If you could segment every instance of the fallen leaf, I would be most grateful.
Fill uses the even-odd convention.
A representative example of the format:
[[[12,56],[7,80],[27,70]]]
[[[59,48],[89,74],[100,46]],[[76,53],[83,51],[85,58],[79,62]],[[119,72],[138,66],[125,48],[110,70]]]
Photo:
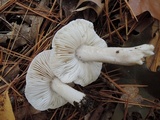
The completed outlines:
[[[11,48],[14,49],[15,49],[28,43],[26,42],[29,41],[30,41],[30,33],[29,35],[30,31],[31,26],[30,28],[27,24],[18,25],[17,23],[12,23],[13,27],[11,32],[7,33],[8,40],[9,39],[10,39],[12,43],[15,43],[13,44],[12,44]]]
[[[126,92],[126,93],[121,96],[121,99],[127,101],[137,103],[141,103],[143,100],[141,96],[140,94],[139,96],[139,89],[137,87],[131,86],[127,86],[122,89]],[[133,105],[128,105],[128,107],[131,107]]]
[[[136,16],[141,14],[142,13],[146,11],[149,11],[152,16],[157,19],[160,20],[160,11],[159,13],[160,9],[160,0],[129,0],[129,2],[128,2],[131,8]]]
[[[152,56],[146,59],[147,66],[150,70],[155,72],[159,69],[160,65],[160,36],[159,25],[159,21],[156,21],[153,25],[153,31],[158,31],[155,33],[155,37],[150,41],[152,42],[149,42],[155,46],[154,54],[155,52],[154,56]]]
[[[102,0],[79,0],[79,1],[76,8],[77,8],[81,5],[86,2],[90,2],[96,4],[101,10],[101,12],[104,5],[101,1]],[[93,5],[92,3],[91,5]],[[96,10],[96,12],[97,12],[97,11]]]
[[[7,40],[5,39],[10,39],[10,43],[12,43],[12,45],[10,47],[13,49],[15,49],[22,46],[26,45],[27,43],[30,44],[34,44],[35,41],[39,34],[40,28],[44,18],[40,16],[30,15],[16,15],[18,16],[24,20],[25,22],[20,24],[20,25],[15,22],[12,22],[11,25],[12,27],[11,26],[11,31],[6,34],[0,36],[0,38],[4,38],[0,40],[0,42],[4,42]],[[48,9],[47,5],[47,1],[45,0],[41,0],[41,1],[37,7],[36,6],[35,10],[40,11],[42,9],[43,11],[43,9],[47,11]],[[9,25],[8,21],[4,21],[3,19],[3,21],[8,23]],[[18,12],[22,12],[20,9]],[[31,22],[28,22],[29,21]]]
[[[25,22],[26,20],[31,22],[31,27],[29,33],[30,38],[29,41],[31,41],[32,45],[33,44],[39,33],[41,25],[44,19],[44,18],[40,16],[31,15],[27,15],[24,17],[23,15]],[[41,1],[37,7],[36,9],[35,7],[35,10],[40,11],[42,8],[49,11],[49,8],[47,6],[48,3],[49,5],[48,0],[47,1],[45,0],[41,0]],[[43,15],[43,12],[42,13]]]
[[[40,16],[28,15],[26,15],[24,19],[26,21],[29,23],[28,21],[30,21],[30,28],[27,24],[23,24],[19,35],[18,38],[17,38],[20,43],[19,39],[21,38],[21,46],[22,45],[27,44],[25,43],[29,42],[29,44],[34,44],[35,41],[39,34],[40,28],[44,18]],[[23,41],[25,42],[22,43],[22,41]],[[23,15],[22,18],[24,17]]]
[[[75,15],[75,16],[89,20],[93,22],[95,21],[102,11],[104,7],[104,3],[100,3],[102,2],[99,0],[57,0],[58,5],[59,3],[60,9],[60,16],[62,16],[62,10],[61,10],[62,8],[65,14],[65,17],[67,17],[71,15]]]
[[[0,120],[15,120],[14,114],[12,108],[8,93],[8,91],[6,91],[0,95]]]

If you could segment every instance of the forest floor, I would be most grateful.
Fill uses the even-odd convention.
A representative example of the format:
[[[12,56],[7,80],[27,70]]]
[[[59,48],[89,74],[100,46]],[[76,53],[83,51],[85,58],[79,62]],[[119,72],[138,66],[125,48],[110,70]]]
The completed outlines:
[[[160,43],[159,34],[159,20],[153,18],[149,12],[144,12],[140,15],[136,16],[128,4],[125,0],[102,0],[102,3],[98,0],[24,0],[1,0],[0,3],[0,80],[0,119],[3,120],[80,120],[142,120],[160,120],[160,106],[159,102],[160,94],[159,84],[160,76],[159,70],[160,60],[160,51],[159,47]],[[33,108],[28,102],[24,94],[26,82],[26,74],[31,61],[39,53],[45,50],[51,49],[52,39],[57,31],[71,21],[78,18],[82,18],[92,22],[94,25],[95,32],[108,44],[108,47],[129,47],[152,43],[155,47],[155,55],[146,59],[146,62],[140,66],[137,65],[128,67],[108,64],[103,64],[102,72],[96,81],[84,87],[77,85],[74,86],[74,88],[86,94],[92,98],[96,105],[93,109],[85,113],[68,103],[60,108],[43,111],[39,111]]]

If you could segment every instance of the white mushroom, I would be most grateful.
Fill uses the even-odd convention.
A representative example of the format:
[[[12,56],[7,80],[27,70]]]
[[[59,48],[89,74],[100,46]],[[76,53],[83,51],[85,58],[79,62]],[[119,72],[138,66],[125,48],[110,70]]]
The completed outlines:
[[[52,65],[52,68],[56,76],[60,79],[65,83],[68,83],[73,82],[81,85],[84,86],[89,84],[97,79],[100,73],[102,66],[102,62],[107,63],[123,65],[130,65],[139,64],[139,65],[143,64],[143,58],[154,54],[153,51],[154,47],[151,45],[146,44],[134,47],[129,48],[113,47],[107,47],[107,45],[105,41],[98,36],[94,30],[93,25],[92,23],[86,20],[82,19],[79,19],[72,21],[68,24],[60,29],[55,35],[52,42],[52,46],[54,54],[54,57],[51,57],[52,61],[54,61]]]
[[[83,100],[85,100],[85,94],[74,89],[68,85],[62,82],[55,76],[50,67],[50,54],[54,54],[50,52],[52,51],[51,50],[47,50],[40,53],[35,57],[31,63],[27,72],[26,79],[25,95],[30,104],[35,108],[39,110],[46,110],[50,108],[53,109],[57,108],[67,103],[68,102],[72,104],[73,106],[76,102],[79,106],[80,104],[78,103],[83,103]]]

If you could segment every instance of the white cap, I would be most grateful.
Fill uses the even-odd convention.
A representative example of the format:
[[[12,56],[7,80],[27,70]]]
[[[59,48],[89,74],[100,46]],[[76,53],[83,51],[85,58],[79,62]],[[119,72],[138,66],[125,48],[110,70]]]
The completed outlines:
[[[107,45],[104,40],[99,37],[94,30],[93,25],[92,23],[86,20],[82,19],[78,19],[73,21],[63,27],[58,31],[57,32],[54,37],[52,43],[53,52],[55,52],[53,57],[51,57],[51,60],[54,61],[52,65],[52,69],[57,77],[63,81],[64,83],[68,83],[73,82],[80,85],[85,86],[91,83],[97,79],[100,74],[102,66],[102,62],[86,62],[81,60],[77,58],[76,54],[76,50],[82,45],[86,45],[99,47],[102,48],[107,47]]]

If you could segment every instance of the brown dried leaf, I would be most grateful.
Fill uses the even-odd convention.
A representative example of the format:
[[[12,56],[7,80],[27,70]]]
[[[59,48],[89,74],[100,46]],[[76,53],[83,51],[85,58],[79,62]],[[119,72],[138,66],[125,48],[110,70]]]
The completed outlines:
[[[5,75],[4,78],[6,81],[11,81],[20,73],[20,69],[18,65],[14,66],[15,67],[11,66],[6,67],[3,73]]]
[[[44,18],[40,16],[30,15],[26,15],[26,18],[24,18],[25,20],[28,19],[28,21],[31,21],[31,28],[29,33],[30,37],[30,39],[33,43],[34,41],[37,37],[40,30],[40,27],[44,19]],[[48,10],[49,12],[49,8],[47,6],[48,2],[50,1],[48,0],[41,0],[41,1],[37,7],[37,8],[34,9],[37,10],[37,11],[42,9],[43,7],[44,10]]]
[[[30,33],[29,35],[31,28],[32,27],[30,27],[26,24],[19,25],[15,23],[12,23],[13,25],[12,31],[7,34],[8,38],[12,40],[14,39],[13,43],[15,44],[12,44],[14,50],[15,49],[19,47],[19,46],[23,46],[24,45],[28,43],[26,42],[31,40],[30,37]]]
[[[121,97],[121,99],[128,101],[126,100],[130,101],[128,102],[140,103],[143,101],[141,96],[139,94],[139,89],[137,87],[127,86],[123,88],[124,90],[127,94],[123,94]],[[128,107],[131,107],[131,105],[128,105]]]
[[[27,41],[31,43],[32,45],[35,41],[35,40],[37,37],[39,33],[41,24],[42,24],[44,18],[40,16],[30,15],[26,15],[25,17],[23,16],[21,16],[25,18],[23,19],[32,25],[30,26],[32,27],[30,27],[25,24],[24,23],[21,29],[20,34],[24,36],[25,37],[21,38],[21,42],[23,38],[27,39],[24,41]],[[41,0],[41,1],[35,10],[41,10],[42,8],[46,10],[46,9],[50,9],[47,7],[48,0],[47,1],[45,0]],[[24,42],[23,44],[25,44]]]
[[[129,0],[129,4],[131,8],[136,16],[141,14],[142,13],[146,11],[149,11],[152,16],[157,19],[160,20],[160,11],[159,13],[160,9],[160,6],[159,8],[160,4],[160,0]]]
[[[154,51],[155,55],[150,57],[146,59],[146,64],[149,69],[154,72],[155,72],[159,69],[160,63],[160,47],[159,49],[160,43],[160,33],[159,28],[160,28],[159,24],[159,20],[157,20],[153,23],[152,28],[152,36],[155,36],[151,39],[150,44],[153,44],[155,47]]]
[[[155,51],[154,49],[155,55],[148,58],[147,57],[147,61],[146,59],[147,63],[146,61],[147,65],[150,69],[152,71],[156,72],[158,68],[160,65],[160,31],[159,31],[155,33],[157,34],[156,35],[151,41],[151,45],[152,43],[155,47]]]
[[[10,100],[8,93],[8,91],[6,91],[0,95],[0,120],[15,120],[15,119],[12,108]]]
[[[40,27],[42,23],[44,18],[40,16],[27,15],[25,19],[26,20],[31,21],[31,26],[29,31],[28,32],[29,37],[28,38],[31,43],[34,43],[34,41],[37,37],[40,30]]]
[[[20,25],[19,25],[15,23],[11,23],[13,24],[12,31],[7,34],[8,38],[14,40],[12,43],[15,43],[11,45],[14,47],[12,48],[15,49],[28,43],[31,44],[33,44],[35,41],[37,37],[40,30],[40,28],[44,18],[40,16],[30,15],[25,15],[25,18],[22,14],[21,16],[24,20],[25,21],[30,24],[23,23]],[[41,1],[35,10],[46,10],[46,12],[48,8],[47,5],[48,2],[45,0],[41,0]]]

